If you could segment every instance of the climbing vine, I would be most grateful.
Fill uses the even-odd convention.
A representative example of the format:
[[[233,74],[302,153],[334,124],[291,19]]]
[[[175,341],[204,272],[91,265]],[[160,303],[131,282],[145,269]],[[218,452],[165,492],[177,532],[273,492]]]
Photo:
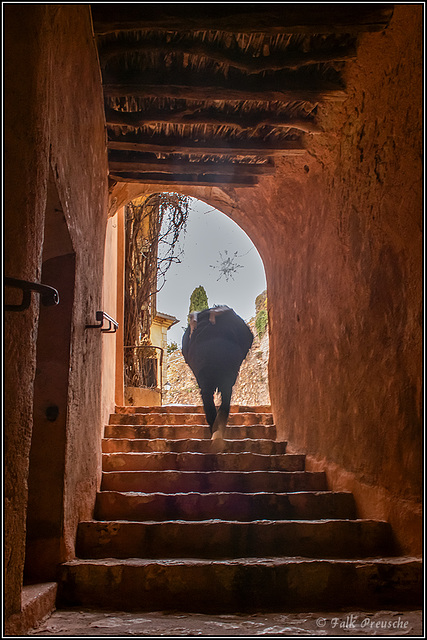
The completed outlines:
[[[141,201],[130,202],[126,207],[125,226],[125,299],[124,344],[128,346],[137,346],[149,343],[152,308],[154,297],[164,284],[167,271],[172,264],[180,262],[181,251],[178,242],[180,235],[186,228],[190,201],[189,197],[175,193],[155,193]]]
[[[255,322],[255,326],[257,334],[260,339],[265,333],[267,329],[268,325],[267,299],[267,292],[265,291],[258,295],[255,301],[256,315]]]

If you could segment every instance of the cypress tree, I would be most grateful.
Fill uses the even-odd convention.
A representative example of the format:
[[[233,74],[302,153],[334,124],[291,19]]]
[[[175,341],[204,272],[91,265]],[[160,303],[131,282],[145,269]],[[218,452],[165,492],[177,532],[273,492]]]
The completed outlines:
[[[203,286],[200,285],[199,287],[195,288],[191,295],[190,299],[190,303],[189,312],[190,313],[194,311],[198,312],[209,308],[208,299],[206,292]]]

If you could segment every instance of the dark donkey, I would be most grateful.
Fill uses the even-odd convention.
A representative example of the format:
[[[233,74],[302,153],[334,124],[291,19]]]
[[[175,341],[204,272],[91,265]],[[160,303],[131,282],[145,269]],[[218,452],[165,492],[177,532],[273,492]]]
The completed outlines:
[[[242,318],[235,313],[233,309],[226,306],[217,306],[213,308],[190,314],[190,322],[184,334],[182,342],[182,351],[185,361],[189,365],[195,376],[200,389],[206,418],[210,428],[216,450],[222,450],[224,446],[223,436],[229,415],[232,391],[241,365],[247,354],[253,342],[253,334]],[[221,395],[221,404],[217,412],[214,402],[214,394],[217,389]]]

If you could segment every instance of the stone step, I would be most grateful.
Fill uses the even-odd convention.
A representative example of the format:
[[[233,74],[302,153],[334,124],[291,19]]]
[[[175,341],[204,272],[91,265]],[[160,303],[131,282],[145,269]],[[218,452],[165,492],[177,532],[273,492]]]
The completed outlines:
[[[155,412],[151,413],[119,414],[110,414],[109,425],[117,425],[121,424],[128,425],[181,425],[190,424],[194,425],[201,424],[206,424],[205,415],[200,413],[180,413]],[[269,425],[273,424],[273,419],[271,413],[255,413],[247,412],[245,413],[230,413],[228,421],[228,425]]]
[[[146,413],[199,413],[204,415],[204,410],[202,405],[164,405],[159,407],[151,406],[116,406],[116,413],[123,414]],[[242,405],[231,405],[230,409],[230,413],[247,413],[251,412],[258,413],[271,413],[271,406],[269,405],[246,406]]]
[[[249,521],[257,519],[304,520],[356,518],[356,509],[353,495],[349,492],[332,492],[254,493],[176,493],[172,494],[156,493],[125,493],[110,491],[102,491],[97,494],[94,518],[98,520],[128,520],[139,521],[150,520],[159,521],[171,519],[176,520],[202,520],[215,519]]]
[[[201,439],[210,440],[211,435],[208,425],[196,424],[192,425],[106,425],[104,429],[104,438],[145,439],[168,439],[172,440],[183,439]],[[248,439],[276,440],[276,427],[273,425],[243,425],[241,426],[227,426],[224,435],[227,440]]]
[[[205,439],[200,439],[190,438],[178,440],[169,440],[164,438],[152,439],[120,438],[104,438],[102,441],[102,449],[103,453],[125,452],[173,452],[178,453],[191,452],[209,454],[212,452],[211,440]],[[287,443],[270,440],[258,440],[246,438],[238,440],[226,440],[226,453],[238,453],[247,452],[268,455],[277,455],[286,453]]]
[[[276,492],[280,493],[300,491],[320,491],[327,490],[326,476],[324,472],[317,472],[257,471],[241,472],[231,471],[191,472],[179,471],[122,471],[118,472],[102,472],[101,491],[178,493],[197,492],[205,493],[228,492],[250,493],[259,492]]]
[[[76,556],[82,558],[129,558],[133,557],[154,558],[168,557],[173,558],[211,558],[262,557],[282,555],[321,558],[361,558],[382,555],[393,555],[391,528],[387,522],[368,520],[328,520],[306,521],[290,520],[284,521],[260,520],[248,522],[212,520],[186,521],[182,520],[157,522],[149,521],[140,522],[130,521],[88,521],[79,523],[76,544]]]
[[[99,607],[127,611],[151,611],[174,610],[188,612],[202,612],[285,611],[298,610],[327,611],[350,607],[360,607],[376,610],[395,607],[421,607],[423,603],[423,566],[421,560],[414,558],[379,558],[360,560],[289,558],[261,558],[252,559],[214,560],[190,559],[169,559],[149,560],[135,559],[74,560],[61,565],[58,604],[62,606]]]
[[[305,456],[300,454],[268,455],[249,453],[231,453],[209,454],[189,452],[184,453],[164,452],[141,453],[137,452],[126,453],[121,452],[117,453],[103,453],[102,458],[102,467],[104,471],[130,471],[147,470],[160,471],[165,470],[190,471],[303,471],[305,467]]]

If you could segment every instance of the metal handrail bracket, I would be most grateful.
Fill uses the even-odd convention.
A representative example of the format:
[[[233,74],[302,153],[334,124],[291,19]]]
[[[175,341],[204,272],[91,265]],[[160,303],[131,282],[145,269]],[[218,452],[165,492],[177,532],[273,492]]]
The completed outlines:
[[[12,311],[22,311],[28,309],[31,303],[31,296],[32,292],[39,293],[40,295],[41,303],[45,306],[51,306],[59,304],[59,294],[57,290],[50,286],[18,279],[6,277],[4,280],[5,285],[14,288],[21,289],[23,294],[21,305],[5,305],[5,310]]]
[[[119,325],[116,321],[103,311],[96,311],[96,319],[98,322],[98,324],[90,325],[86,325],[86,328],[100,328],[102,333],[115,333],[117,330]],[[104,324],[104,320],[109,322],[108,328],[103,328]]]

